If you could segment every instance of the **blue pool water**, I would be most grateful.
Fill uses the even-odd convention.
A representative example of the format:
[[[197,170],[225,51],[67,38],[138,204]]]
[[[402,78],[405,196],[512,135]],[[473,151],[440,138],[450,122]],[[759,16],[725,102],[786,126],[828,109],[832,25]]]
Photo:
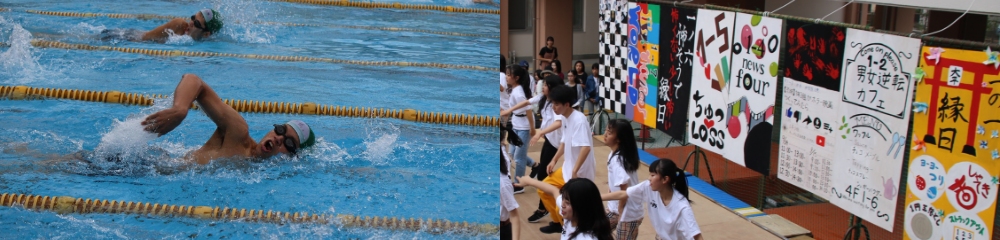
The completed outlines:
[[[183,73],[195,73],[202,77],[222,98],[267,101],[298,102],[496,116],[495,72],[433,68],[383,67],[307,62],[284,62],[237,58],[159,57],[118,52],[33,48],[25,42],[30,39],[137,48],[320,57],[350,60],[426,62],[495,67],[500,39],[325,27],[293,27],[251,24],[255,21],[393,27],[499,36],[499,15],[450,13],[414,10],[349,8],[264,1],[2,1],[0,7],[14,10],[0,13],[0,41],[12,45],[0,48],[0,85],[171,94]],[[155,160],[163,151],[173,159],[201,146],[216,126],[201,112],[192,111],[181,126],[159,139],[144,133],[138,128],[138,120],[169,103],[165,101],[146,107],[51,99],[38,101],[0,100],[0,192],[188,205],[217,206],[295,212],[434,219],[497,224],[496,130],[491,128],[418,123],[392,119],[371,119],[275,114],[242,114],[256,140],[272,128],[271,124],[299,118],[311,124],[319,138],[318,145],[299,158],[275,158],[257,162],[221,161],[191,169],[163,172],[156,168],[175,166],[177,159]],[[354,238],[369,239],[482,238],[486,236],[343,228],[334,225],[292,224],[285,225],[114,214],[64,215],[0,206],[0,230],[6,238],[102,238],[125,239],[172,238]],[[153,29],[165,20],[60,17],[27,13],[22,10],[150,14],[187,16],[204,7],[218,8],[228,23],[222,33],[203,43],[179,37],[164,44],[133,42],[104,42],[94,38],[101,30],[116,28]],[[80,151],[95,155],[117,153],[131,157],[120,163],[53,162],[49,160]],[[399,2],[494,9],[498,7],[455,0],[410,1]]]

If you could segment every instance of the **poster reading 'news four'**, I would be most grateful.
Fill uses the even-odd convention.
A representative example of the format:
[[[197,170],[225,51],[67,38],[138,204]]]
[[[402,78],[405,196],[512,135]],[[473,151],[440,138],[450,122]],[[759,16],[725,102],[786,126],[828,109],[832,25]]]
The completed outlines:
[[[914,79],[913,75],[919,59],[920,40],[858,30],[827,27],[810,27],[790,22],[788,31],[789,65],[784,90],[783,123],[779,167],[779,178],[809,190],[845,210],[887,230],[892,231],[898,197],[901,170],[904,159]],[[801,49],[807,43],[809,50]],[[835,79],[839,74],[839,84]],[[835,58],[842,54],[842,59]]]
[[[710,151],[718,153],[729,160],[764,174],[768,174],[770,152],[758,149],[768,149],[772,131],[775,98],[777,89],[778,64],[782,39],[782,20],[740,13],[699,9],[695,34],[695,59],[691,81],[691,90],[688,113],[689,142]]]
[[[998,182],[999,162],[1000,136],[1000,64],[990,61],[990,52],[924,47],[920,59],[921,71],[915,74],[923,80],[918,82],[914,107],[912,138],[904,211],[905,239],[990,239],[994,224]]]

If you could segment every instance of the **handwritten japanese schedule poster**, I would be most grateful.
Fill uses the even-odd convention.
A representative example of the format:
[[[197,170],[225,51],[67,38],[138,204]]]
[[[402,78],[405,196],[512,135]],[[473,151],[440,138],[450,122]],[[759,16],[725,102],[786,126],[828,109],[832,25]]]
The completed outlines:
[[[919,39],[889,35],[848,28],[846,36],[846,45],[841,78],[841,104],[838,113],[851,131],[842,138],[837,138],[837,157],[833,163],[833,175],[837,177],[831,183],[830,202],[888,231],[892,231],[894,220],[909,121],[913,83],[913,74],[918,62],[920,47]]]
[[[688,126],[689,142],[705,149],[719,154],[742,165],[742,158],[735,160],[728,156],[728,152],[734,148],[729,145],[731,137],[726,129],[727,117],[726,108],[729,98],[723,90],[729,78],[733,31],[735,13],[731,12],[699,9],[697,17],[695,35],[695,52],[693,74],[691,81],[691,98],[689,102],[688,118],[690,122]]]
[[[656,127],[656,114],[658,75],[660,54],[659,49],[660,26],[659,22],[660,14],[660,5],[630,2],[628,13],[628,71],[627,102],[625,114],[634,121],[652,127]]]
[[[998,135],[1000,128],[1000,69],[993,64],[983,64],[988,55],[981,51],[972,51],[931,47],[923,47],[920,60],[923,77],[921,82],[917,83],[913,132],[913,139],[908,172],[904,227],[906,239],[990,239],[994,222],[999,170],[997,150],[1000,146]]]
[[[683,139],[687,120],[688,108],[691,91],[692,66],[694,65],[694,35],[697,13],[697,9],[683,8],[662,8],[663,14],[661,18],[660,40],[664,45],[659,64],[659,86],[657,90],[658,97],[657,102],[657,128],[663,131],[675,139]]]
[[[840,71],[844,53],[845,29],[838,27],[815,24],[810,22],[788,21],[786,33],[786,51],[788,55],[782,60],[786,69],[783,88],[783,109],[778,111],[782,119],[778,165],[778,177],[783,180],[826,199],[830,198],[832,161],[836,158],[836,138],[846,138],[848,128],[844,126],[845,120],[837,115],[840,105]]]

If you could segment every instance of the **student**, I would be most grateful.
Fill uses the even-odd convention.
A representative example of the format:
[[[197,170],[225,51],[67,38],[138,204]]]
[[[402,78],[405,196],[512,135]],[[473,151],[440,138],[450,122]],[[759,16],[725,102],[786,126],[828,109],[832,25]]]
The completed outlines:
[[[503,149],[504,145],[502,140],[501,142],[500,165],[500,198],[501,202],[500,225],[500,240],[515,240],[520,239],[520,227],[519,214],[517,210],[518,204],[513,195],[513,186],[509,177],[509,158]],[[519,146],[523,144],[512,133],[513,130],[501,125],[501,139],[508,139],[512,145]],[[513,222],[509,219],[515,219]]]
[[[543,95],[536,96],[526,101],[519,103],[513,107],[517,108],[525,106],[529,104],[536,105],[541,109],[543,130],[539,131],[533,136],[529,146],[538,141],[539,138],[545,138],[545,142],[541,150],[540,159],[540,164],[536,165],[532,170],[531,176],[539,180],[544,180],[548,175],[546,168],[553,158],[558,149],[555,146],[559,145],[562,137],[561,124],[562,120],[555,113],[552,109],[552,102],[548,101],[550,90],[558,86],[563,85],[563,81],[556,76],[549,75],[544,81],[546,85],[542,86]],[[538,209],[528,218],[528,222],[534,223],[539,221],[543,217],[547,216],[550,213],[545,209],[544,204],[540,199],[538,205]],[[502,114],[509,112],[509,110],[501,113]]]
[[[607,220],[601,213],[605,209],[599,200],[600,192],[596,185],[590,179],[582,178],[571,179],[560,188],[527,177],[523,177],[518,185],[525,186],[529,185],[533,186],[549,195],[555,196],[555,203],[560,210],[560,214],[566,217],[561,221],[565,227],[561,232],[561,240],[612,240],[610,225]]]
[[[570,105],[574,100],[574,90],[564,85],[561,85],[549,90],[553,111],[562,117],[562,139],[553,160],[547,167],[548,177],[543,181],[557,188],[561,188],[563,184],[574,178],[586,178],[592,181],[595,175],[594,158],[591,130],[586,118],[583,114],[572,109]],[[562,231],[562,216],[558,214],[554,195],[549,195],[539,189],[539,197],[543,202],[553,221],[549,225],[540,229],[544,233],[556,233]],[[560,157],[564,160],[561,168],[555,169]]]
[[[510,162],[511,158],[509,154],[508,148],[508,144],[513,145],[518,147],[523,146],[523,142],[518,138],[513,129],[506,125],[500,125],[501,143],[500,141],[502,156],[501,154],[501,158],[505,161],[504,166],[510,166]],[[508,178],[510,178],[508,171],[504,171]]]
[[[546,38],[546,46],[542,48],[538,54],[539,68],[543,69],[548,66],[556,59],[558,59],[558,51],[554,44],[554,39],[551,35]]]
[[[139,41],[153,41],[162,43],[166,41],[171,34],[176,35],[187,35],[196,41],[209,37],[219,31],[223,27],[222,18],[218,12],[212,9],[202,9],[191,16],[189,22],[184,18],[176,18],[169,21],[148,32],[144,32],[134,29],[107,29],[102,32],[100,38],[104,41],[118,40]]]
[[[566,79],[566,76],[562,73],[561,62],[558,60],[553,60],[551,63],[551,67],[554,74],[559,75],[560,78],[565,79]]]
[[[571,70],[572,72],[575,76],[578,82],[579,83],[583,84],[584,82],[588,77],[587,73],[585,71],[585,66],[584,62],[580,61],[576,61],[574,64],[574,68]]]
[[[688,185],[683,171],[670,159],[660,159],[655,161],[649,166],[650,174],[649,179],[629,188],[625,191],[618,191],[601,195],[603,200],[618,200],[635,199],[629,202],[639,202],[648,205],[648,213],[650,217],[658,239],[668,239],[703,240],[702,235],[691,208],[688,196]]]
[[[501,55],[500,66],[500,108],[501,112],[508,109],[510,107],[509,100],[509,90],[507,84],[507,76],[505,72],[507,68],[506,59],[503,55]],[[501,114],[500,116],[502,124],[509,124],[510,118],[509,114]]]
[[[508,67],[507,76],[507,84],[510,89],[510,104],[513,105],[526,100],[532,97],[527,85],[529,78],[526,70],[520,66],[515,65]],[[513,108],[513,117],[511,121],[512,127],[522,142],[527,142],[531,136],[535,133],[535,122],[533,111],[526,106],[521,108]],[[533,166],[537,163],[527,156],[527,146],[514,147],[514,157],[516,162],[515,169],[515,176],[524,176],[526,166]],[[517,187],[514,193],[519,193],[523,192],[523,188]]]
[[[608,157],[607,170],[609,188],[610,192],[624,191],[633,186],[638,185],[639,179],[636,171],[639,166],[639,160],[635,137],[630,123],[623,119],[616,119],[609,122],[604,135],[604,141],[611,151]],[[612,230],[616,230],[615,235],[617,240],[635,240],[638,235],[638,227],[643,218],[643,207],[640,202],[629,202],[627,197],[621,201],[612,200],[607,203],[608,216]]]
[[[579,80],[573,72],[567,72],[566,77],[567,75],[566,84],[575,89],[575,96],[574,101],[572,104],[572,108],[582,112],[582,104],[584,100],[583,91],[583,84],[580,84]]]
[[[586,79],[584,92],[586,101],[585,102],[589,109],[588,114],[592,114],[594,113],[599,100],[598,87],[600,80],[598,74],[599,63],[593,63],[591,70],[591,74]]]

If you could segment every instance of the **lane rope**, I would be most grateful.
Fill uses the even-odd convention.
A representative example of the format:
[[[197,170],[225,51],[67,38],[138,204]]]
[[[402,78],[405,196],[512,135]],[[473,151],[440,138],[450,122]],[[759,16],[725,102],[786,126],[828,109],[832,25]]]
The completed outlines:
[[[222,101],[239,112],[250,113],[315,115],[346,117],[371,118],[392,118],[416,122],[440,124],[479,126],[497,126],[500,118],[480,115],[458,114],[422,111],[411,109],[386,109],[382,108],[341,106],[316,104],[312,102],[298,103],[225,99]],[[113,91],[99,91],[68,89],[38,88],[26,86],[0,86],[0,99],[21,100],[32,100],[48,98],[145,106],[152,106],[154,99],[170,97],[168,95],[156,94],[151,95]],[[191,109],[198,109],[193,103]]]
[[[347,214],[338,214],[334,215],[299,212],[295,213],[269,210],[234,208],[224,207],[172,205],[156,203],[77,198],[68,196],[48,196],[2,193],[0,197],[0,205],[7,207],[22,207],[26,209],[55,212],[59,214],[127,214],[194,218],[216,220],[259,222],[282,224],[291,223],[299,223],[338,224],[345,227],[360,228],[373,228],[395,230],[425,231],[434,234],[454,233],[461,234],[488,235],[499,231],[498,226],[491,224],[482,224],[433,219],[358,216]]]
[[[31,40],[31,44],[36,47],[45,48],[54,48],[74,50],[109,51],[114,51],[126,53],[150,55],[151,56],[176,57],[182,56],[191,57],[222,57],[281,61],[304,62],[320,62],[340,64],[375,66],[423,67],[428,68],[463,69],[465,70],[488,71],[494,72],[499,70],[493,68],[480,66],[436,63],[405,62],[401,61],[372,61],[348,60],[316,57],[246,54],[189,51],[148,49],[108,46],[98,46],[83,44],[76,44],[34,39],[36,40]],[[0,46],[9,46],[9,43],[0,42]]]

